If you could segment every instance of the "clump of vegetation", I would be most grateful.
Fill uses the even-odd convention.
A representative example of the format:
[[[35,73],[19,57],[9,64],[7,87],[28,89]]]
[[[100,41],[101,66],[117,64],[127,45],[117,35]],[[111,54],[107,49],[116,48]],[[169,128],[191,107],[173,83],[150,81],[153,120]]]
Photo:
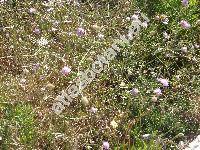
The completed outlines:
[[[133,150],[156,149],[181,149],[180,141],[187,142],[199,134],[200,112],[199,104],[200,94],[200,70],[199,27],[198,0],[171,0],[167,1],[157,0],[148,1],[144,0],[84,0],[80,1],[72,0],[27,1],[13,0],[2,0],[0,4],[0,104],[0,149],[76,149],[129,149]],[[129,27],[134,19],[141,18],[141,12],[151,21],[144,22],[138,35],[126,44],[118,45],[120,49],[115,58],[109,64],[104,66],[104,70],[96,76],[92,82],[82,90],[80,95],[71,102],[69,106],[65,107],[60,117],[52,109],[56,97],[69,87],[79,76],[81,72],[91,68],[92,63],[107,49],[111,47],[115,39],[119,39],[119,34],[128,36]]]

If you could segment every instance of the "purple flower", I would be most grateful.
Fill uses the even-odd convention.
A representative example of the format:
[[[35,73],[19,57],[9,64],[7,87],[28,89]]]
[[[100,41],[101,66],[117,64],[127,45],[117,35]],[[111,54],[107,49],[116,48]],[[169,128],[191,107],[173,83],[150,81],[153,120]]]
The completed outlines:
[[[131,16],[131,19],[134,20],[138,20],[138,15],[134,14],[135,15]]]
[[[77,31],[77,35],[79,36],[83,36],[87,33],[86,32],[83,28],[78,28]]]
[[[186,7],[187,5],[188,7],[188,0],[182,0],[182,5]]]
[[[98,37],[99,39],[103,39],[104,37],[104,35],[100,33],[99,32]]]
[[[97,108],[93,107],[91,107],[90,111],[91,113],[95,113],[99,110]]]
[[[187,21],[183,20],[180,22],[181,27],[185,29],[187,29],[191,28],[191,26]]]
[[[33,32],[33,33],[38,34],[40,34],[41,33],[39,28],[35,28]]]
[[[109,148],[109,143],[107,141],[103,141],[103,149],[108,150]]]
[[[68,75],[71,71],[71,70],[68,66],[64,66],[61,71],[62,74],[64,75]]]
[[[165,39],[169,39],[170,38],[170,34],[169,36],[167,32],[163,32],[163,35]]]
[[[30,14],[34,14],[38,11],[34,8],[30,8],[29,11]]]
[[[133,88],[131,91],[131,94],[135,96],[139,93],[139,90],[137,88]]]
[[[160,88],[158,88],[154,90],[154,93],[158,96],[162,94],[162,92]]]
[[[167,79],[160,78],[156,80],[159,81],[164,87],[168,87],[169,85],[169,83]]]
[[[38,69],[39,69],[40,65],[39,63],[35,63],[37,64],[33,64],[33,68],[32,68],[35,73]]]

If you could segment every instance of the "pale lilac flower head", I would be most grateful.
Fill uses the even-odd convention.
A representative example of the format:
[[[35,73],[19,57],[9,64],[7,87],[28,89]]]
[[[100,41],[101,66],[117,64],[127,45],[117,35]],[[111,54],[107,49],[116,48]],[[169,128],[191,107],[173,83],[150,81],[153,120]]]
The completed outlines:
[[[90,111],[91,113],[95,113],[99,110],[97,108],[93,107],[91,107]]]
[[[86,33],[86,31],[82,28],[79,27],[77,30],[77,35],[80,36],[84,36]]]
[[[21,84],[25,84],[26,83],[26,79],[22,78],[20,81]]]
[[[33,64],[33,71],[35,72],[39,69],[40,65],[39,63],[35,63],[37,64]]]
[[[134,20],[138,20],[138,15],[135,14],[131,16],[131,19]]]
[[[29,11],[30,14],[35,14],[37,10],[34,8],[30,8]]]
[[[40,34],[41,33],[39,28],[35,28],[33,32],[36,34]]]
[[[169,83],[167,79],[160,78],[156,80],[159,81],[164,87],[168,87],[169,85]]]
[[[103,39],[104,37],[104,35],[100,33],[99,32],[98,37],[99,39]]]
[[[103,141],[103,148],[104,150],[108,150],[109,148],[109,143],[107,141]]]
[[[163,32],[163,35],[165,39],[169,39],[170,37],[170,36],[167,32]]]
[[[188,0],[182,0],[182,5],[184,6],[188,6]]]
[[[132,92],[130,93],[136,96],[139,92],[140,91],[136,88],[134,88],[130,91]]]
[[[54,10],[53,6],[52,8],[51,6],[48,10],[47,8],[47,12],[50,12]]]
[[[62,74],[64,75],[68,75],[71,71],[71,70],[68,66],[64,66],[61,71]]]
[[[162,92],[160,88],[158,88],[154,90],[154,93],[158,96],[162,94]]]
[[[187,29],[191,28],[191,26],[187,21],[183,20],[180,22],[181,27],[185,29]]]

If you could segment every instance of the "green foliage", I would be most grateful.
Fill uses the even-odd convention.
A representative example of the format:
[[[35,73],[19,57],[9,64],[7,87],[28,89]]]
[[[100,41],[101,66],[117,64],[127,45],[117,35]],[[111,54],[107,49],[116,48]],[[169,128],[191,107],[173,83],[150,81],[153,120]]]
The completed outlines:
[[[4,117],[2,121],[1,119],[1,132],[3,141],[2,148],[7,148],[10,146],[10,142],[12,142],[18,140],[22,145],[26,145],[27,147],[31,147],[33,146],[37,136],[36,133],[36,127],[37,123],[35,121],[35,115],[31,106],[32,105],[19,104],[15,105],[17,106],[9,105],[4,108],[4,112],[5,116]]]

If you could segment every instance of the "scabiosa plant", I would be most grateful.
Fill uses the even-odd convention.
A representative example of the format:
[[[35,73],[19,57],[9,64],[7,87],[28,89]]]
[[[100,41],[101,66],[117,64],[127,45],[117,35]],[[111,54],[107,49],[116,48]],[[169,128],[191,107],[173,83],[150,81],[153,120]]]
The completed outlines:
[[[187,21],[183,20],[180,22],[181,27],[185,29],[187,29],[191,28],[191,26]]]
[[[170,37],[170,36],[167,32],[163,32],[163,35],[165,39],[169,39]]]
[[[186,5],[187,7],[189,3],[188,0],[182,0],[182,5],[186,7]]]
[[[99,110],[97,108],[93,107],[91,107],[90,110],[91,113],[95,113]]]
[[[71,70],[68,66],[64,66],[61,71],[62,74],[64,75],[68,75],[71,71]]]
[[[138,20],[138,15],[135,15],[135,14],[131,16],[131,19],[134,20]]]
[[[137,88],[133,88],[130,92],[131,92],[131,94],[135,96],[138,95],[139,91]]]
[[[34,8],[30,8],[29,11],[30,14],[34,14],[38,11]]]
[[[35,63],[37,64],[33,64],[32,70],[35,72],[39,69],[40,65],[39,63]]]
[[[38,34],[42,33],[41,32],[39,28],[35,28],[33,31],[33,33]]]
[[[22,78],[20,81],[21,84],[25,84],[26,83],[26,79]]]
[[[80,26],[77,30],[77,35],[80,36],[84,36],[86,33],[86,31],[82,28]]]
[[[161,83],[164,87],[168,87],[169,85],[169,83],[167,79],[159,78],[156,80]]]
[[[103,141],[103,148],[104,150],[108,150],[109,148],[109,143],[107,141]]]
[[[155,93],[157,97],[158,96],[162,95],[162,92],[160,88],[158,88],[154,90],[154,95]]]
[[[99,39],[103,39],[104,37],[104,35],[100,33],[99,32],[98,37]]]

